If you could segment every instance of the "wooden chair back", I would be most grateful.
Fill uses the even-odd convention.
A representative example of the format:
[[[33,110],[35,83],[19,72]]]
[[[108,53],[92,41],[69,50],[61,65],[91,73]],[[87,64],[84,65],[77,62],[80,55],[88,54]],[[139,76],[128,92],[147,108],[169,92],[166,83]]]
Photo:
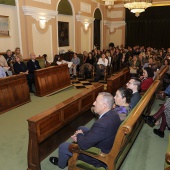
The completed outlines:
[[[142,127],[144,123],[144,122],[142,118],[142,114],[143,114],[147,115],[150,109],[150,103],[154,103],[151,101],[155,99],[155,93],[157,92],[160,82],[159,80],[156,80],[151,86],[134,109],[131,112],[127,118],[122,123],[117,132],[111,151],[107,154],[100,152],[97,154],[92,154],[92,153],[88,151],[88,152],[81,150],[80,149],[77,144],[71,144],[69,148],[70,151],[73,152],[73,156],[70,158],[69,163],[69,170],[77,170],[82,169],[76,166],[77,161],[77,157],[80,153],[85,154],[101,161],[107,165],[107,170],[116,170],[119,168],[126,156],[134,142]],[[86,168],[87,167],[83,168],[86,169]],[[96,170],[98,169],[97,167]]]

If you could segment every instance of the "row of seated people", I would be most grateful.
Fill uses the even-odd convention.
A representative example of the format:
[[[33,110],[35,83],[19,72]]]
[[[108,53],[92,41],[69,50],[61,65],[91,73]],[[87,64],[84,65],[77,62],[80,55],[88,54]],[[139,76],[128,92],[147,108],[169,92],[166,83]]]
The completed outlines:
[[[97,81],[101,78],[99,77],[105,76],[106,72],[108,74],[109,71],[111,67],[111,61],[110,52],[108,51],[105,53],[100,53],[100,56],[98,53],[97,57],[92,54],[94,53],[90,52],[88,54],[85,50],[83,53],[83,61],[84,62],[80,63],[80,58],[76,55],[78,54],[74,53],[72,59],[69,61],[72,63],[69,67],[70,76],[73,78],[75,78],[77,75],[78,72],[78,76],[85,78],[89,78],[94,76],[94,72],[96,73],[95,80],[96,81]],[[60,55],[56,55],[52,64],[53,65],[59,64],[65,62],[67,61],[63,61],[61,56]],[[69,63],[68,60],[67,62]]]
[[[126,85],[127,88],[121,88],[117,90],[114,97],[108,93],[99,93],[94,103],[93,111],[98,115],[98,120],[94,123],[90,129],[81,125],[77,130],[71,137],[72,141],[77,143],[81,150],[86,150],[92,147],[96,147],[100,149],[104,153],[109,153],[113,144],[116,133],[121,123],[127,116],[133,108],[134,108],[141,98],[139,91],[140,87],[141,88],[144,81],[148,85],[148,89],[151,84],[146,82],[147,81],[147,74],[149,74],[149,70],[153,74],[151,67],[147,67],[145,75],[146,79],[142,82],[136,78],[131,78]],[[68,161],[72,154],[69,150],[70,142],[63,142],[59,147],[58,153],[58,157],[50,157],[49,161],[53,164],[63,169],[67,166]],[[96,168],[102,167],[107,168],[105,164],[97,160],[86,155],[81,154],[77,159],[92,165]],[[159,130],[155,129],[154,132],[157,135],[161,137],[159,133]],[[143,120],[146,120],[145,116]],[[148,123],[148,121],[145,122]]]
[[[143,73],[143,69],[146,67],[151,67],[154,73],[154,77],[156,77],[157,72],[162,70],[165,67],[163,66],[168,66],[169,69],[166,71],[163,83],[163,89],[167,89],[165,88],[169,85],[170,81],[170,65],[169,67],[170,62],[169,57],[170,59],[169,53],[163,60],[162,58],[162,62],[161,62],[155,58],[151,57],[147,60],[145,58],[141,58],[142,54],[141,56],[139,53],[139,56],[135,55],[133,56],[132,60],[130,60],[129,64],[130,72],[132,76],[137,76],[137,77]],[[141,59],[144,61],[142,65]]]
[[[95,81],[99,81],[98,80],[102,75],[114,73],[116,71],[118,71],[125,67],[129,66],[132,73],[138,75],[139,73],[142,74],[143,68],[148,66],[152,67],[153,71],[155,71],[160,68],[165,59],[169,59],[170,57],[169,58],[170,52],[169,54],[170,49],[167,50],[167,53],[150,48],[147,48],[146,50],[142,47],[137,47],[132,50],[131,48],[126,49],[124,48],[120,49],[117,47],[110,47],[109,50],[103,50],[102,52],[99,50],[95,49],[88,53],[85,50],[83,53],[83,63],[80,64],[80,60],[76,58],[75,53],[73,59],[71,59],[71,62],[74,62],[73,66],[74,68],[70,67],[70,74],[74,77],[76,76],[78,71],[80,76],[87,78],[88,77],[96,72],[96,74]],[[59,59],[63,58],[58,55],[54,58],[54,64]]]
[[[34,71],[38,69],[42,69],[41,68],[38,61],[37,62],[35,53],[31,53],[30,55],[30,59],[27,63],[27,66],[22,60],[21,55],[14,55],[16,56],[12,59],[10,61],[12,61],[12,66],[11,66],[11,62],[10,65],[11,67],[10,67],[6,64],[8,63],[6,62],[10,60],[6,60],[5,60],[4,56],[0,55],[1,62],[0,69],[0,77],[6,77],[6,74],[7,76],[9,72],[6,71],[10,71],[8,70],[13,69],[16,75],[17,74],[26,74],[26,76],[28,83],[30,93],[34,93],[32,86],[33,86],[34,82]],[[12,73],[11,74],[12,76]]]
[[[77,130],[71,137],[72,140],[77,143],[82,150],[85,150],[91,147],[96,147],[100,148],[103,153],[108,153],[111,149],[118,129],[121,123],[125,118],[131,110],[132,102],[135,106],[140,99],[141,97],[139,92],[138,94],[138,90],[140,86],[140,81],[137,79],[131,79],[127,84],[127,90],[126,88],[122,88],[118,89],[114,97],[109,93],[103,92],[98,95],[94,103],[93,102],[94,107],[93,108],[95,113],[98,114],[98,120],[94,123],[90,129],[86,127],[82,126],[77,129]],[[64,142],[59,146],[58,157],[50,157],[50,162],[55,165],[57,165],[62,169],[66,167],[69,159],[72,155],[72,153],[68,150],[70,143],[68,142]],[[93,166],[98,167],[106,167],[106,165],[101,162],[96,160],[92,158],[81,154],[78,158],[78,159],[93,165]],[[113,107],[114,104],[114,109]]]

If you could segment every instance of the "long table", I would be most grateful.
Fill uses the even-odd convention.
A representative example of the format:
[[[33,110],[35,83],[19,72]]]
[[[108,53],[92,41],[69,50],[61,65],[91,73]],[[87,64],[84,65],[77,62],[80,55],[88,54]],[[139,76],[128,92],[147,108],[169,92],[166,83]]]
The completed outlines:
[[[15,75],[3,78],[0,79],[0,114],[1,114],[7,111],[24,104],[31,101],[30,96],[29,90],[27,82],[26,75],[24,74],[18,74],[20,75]]]
[[[35,76],[35,85],[36,91],[35,95],[38,96],[44,96],[51,93],[68,86],[71,84],[70,81],[70,77],[68,69],[68,65],[67,64],[63,64],[58,66],[53,66],[45,68],[44,68],[37,70],[34,72]]]
[[[75,123],[75,119],[83,115],[87,118],[89,116],[84,113],[90,109],[98,94],[98,93],[103,91],[105,86],[99,83],[95,83],[91,88],[87,89],[80,93],[66,100],[47,110],[39,114],[28,119],[29,133],[28,156],[28,170],[39,170],[41,169],[40,162],[56,149],[66,134],[64,134],[60,131],[68,125],[74,120],[75,125],[79,126],[77,125],[79,124]],[[69,129],[67,133],[70,131]]]

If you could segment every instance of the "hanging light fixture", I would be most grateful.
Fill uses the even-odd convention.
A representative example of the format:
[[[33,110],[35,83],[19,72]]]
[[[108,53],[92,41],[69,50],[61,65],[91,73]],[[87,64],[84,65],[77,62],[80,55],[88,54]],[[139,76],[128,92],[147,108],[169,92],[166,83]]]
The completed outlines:
[[[113,4],[114,6],[114,0],[103,0],[101,1],[105,1],[105,6],[108,6],[109,10]]]
[[[136,17],[137,17],[141,14],[140,13],[145,11],[145,9],[152,6],[152,0],[126,0],[125,5],[124,3],[124,7],[129,9],[133,14],[134,12]]]

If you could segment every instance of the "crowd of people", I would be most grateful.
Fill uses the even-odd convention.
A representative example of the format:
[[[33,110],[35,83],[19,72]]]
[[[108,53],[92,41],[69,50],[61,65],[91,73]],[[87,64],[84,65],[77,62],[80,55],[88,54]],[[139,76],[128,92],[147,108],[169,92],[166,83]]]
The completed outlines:
[[[130,71],[131,77],[126,86],[126,88],[118,88],[114,97],[109,93],[103,92],[99,93],[94,103],[93,102],[94,107],[92,109],[98,116],[98,120],[94,123],[90,129],[83,126],[79,127],[75,133],[71,137],[72,140],[77,143],[79,147],[83,150],[87,149],[91,147],[96,147],[100,148],[102,152],[107,153],[111,150],[117,131],[122,121],[124,121],[130,112],[137,104],[141,98],[140,92],[145,92],[151,86],[158,71],[163,69],[165,66],[169,66],[163,81],[163,88],[168,96],[170,96],[170,68],[169,64],[170,56],[170,48],[168,48],[166,52],[164,49],[159,50],[148,47],[146,50],[143,46],[128,47],[128,48],[110,46],[108,50],[104,50],[102,51],[95,49],[88,53],[86,52],[83,53],[83,64],[80,66],[80,60],[75,52],[70,64],[69,71],[71,77],[76,77],[78,68],[81,76],[87,78],[90,76],[93,69],[96,71],[95,81],[99,81],[103,74],[106,68],[112,73],[116,72],[125,67],[129,67]],[[10,75],[10,65],[12,61],[14,71],[17,74],[26,74],[30,92],[34,93],[32,86],[34,83],[34,71],[41,68],[38,61],[37,62],[35,53],[30,53],[30,59],[27,63],[27,66],[22,60],[23,58],[20,52],[20,48],[16,48],[14,56],[9,49],[4,56],[0,55],[0,77],[5,77]],[[170,102],[169,97],[166,102],[161,107],[158,112],[151,116],[142,116],[146,123],[152,127],[155,125],[156,121],[162,118],[160,129],[154,129],[154,133],[160,137],[164,138],[164,131],[166,127],[170,128],[170,113],[169,115]],[[66,142],[59,145],[59,157],[50,157],[50,162],[55,165],[57,165],[61,168],[65,168],[67,166],[68,160],[72,155],[68,149],[70,143]],[[80,154],[79,159],[84,161],[97,167],[105,167],[105,164],[90,157]],[[57,62],[61,62],[61,56],[55,55],[52,65],[57,65]],[[45,63],[49,66],[52,64],[47,61],[47,55],[44,55]]]
[[[15,71],[15,74],[25,74],[27,79],[30,93],[35,93],[32,86],[33,86],[34,82],[34,71],[41,68],[38,61],[37,62],[35,53],[31,53],[30,55],[30,59],[27,63],[27,65],[23,62],[23,58],[21,52],[20,54],[20,49],[18,46],[15,50],[14,54],[13,55],[11,50],[7,50],[5,55],[0,55],[0,78],[8,76],[11,76]]]

